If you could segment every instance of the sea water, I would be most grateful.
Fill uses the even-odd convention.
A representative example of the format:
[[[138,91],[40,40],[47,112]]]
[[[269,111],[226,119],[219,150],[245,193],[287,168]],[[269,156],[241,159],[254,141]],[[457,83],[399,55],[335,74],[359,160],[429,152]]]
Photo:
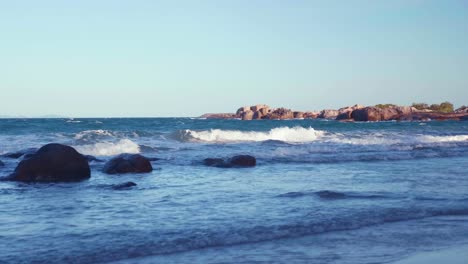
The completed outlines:
[[[0,158],[5,164],[0,170],[0,178],[9,175],[21,159],[11,159],[1,155],[54,142],[70,145],[83,154],[92,155],[104,161],[91,161],[92,176],[89,180],[77,183],[31,184],[0,181],[0,263],[241,263],[388,263],[413,253],[468,243],[468,122],[403,122],[347,123],[319,120],[264,120],[252,121],[230,120],[209,120],[185,118],[112,119],[99,118],[95,119],[0,119]],[[145,174],[107,175],[101,172],[104,162],[121,153],[138,153],[158,160],[152,162],[155,171]],[[203,166],[204,158],[227,158],[239,154],[248,154],[257,157],[257,166],[253,168],[218,168]],[[129,181],[135,182],[137,186],[122,190],[112,189],[113,185]]]

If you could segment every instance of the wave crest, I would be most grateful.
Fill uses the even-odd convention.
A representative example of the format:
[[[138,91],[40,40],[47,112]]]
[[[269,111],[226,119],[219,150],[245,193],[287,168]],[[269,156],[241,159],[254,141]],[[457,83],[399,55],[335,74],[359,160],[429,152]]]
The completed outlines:
[[[251,131],[229,130],[214,129],[201,131],[185,130],[180,132],[180,139],[183,141],[195,141],[220,143],[229,142],[258,142],[271,140],[295,143],[308,142],[315,141],[325,133],[324,131],[316,130],[311,127],[307,128],[299,127],[279,127],[266,132]]]
[[[114,142],[99,142],[94,144],[75,146],[78,152],[86,155],[101,156],[111,156],[120,154],[125,153],[131,153],[133,154],[140,153],[140,146],[136,143],[128,139],[121,139],[120,141]]]

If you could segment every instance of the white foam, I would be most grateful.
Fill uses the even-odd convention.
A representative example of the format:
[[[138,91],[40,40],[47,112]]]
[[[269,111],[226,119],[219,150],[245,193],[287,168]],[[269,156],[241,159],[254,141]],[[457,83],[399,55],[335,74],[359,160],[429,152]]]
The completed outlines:
[[[100,129],[98,130],[88,130],[77,133],[74,138],[77,140],[79,140],[92,136],[113,136],[112,132],[105,130]]]
[[[420,141],[424,142],[425,143],[433,143],[454,142],[463,142],[468,141],[468,135],[464,135],[448,136],[435,136],[425,135],[419,137]]]
[[[139,145],[132,141],[128,139],[123,139],[117,142],[101,142],[93,144],[76,146],[75,147],[81,154],[97,156],[111,156],[120,154],[125,153],[140,153],[140,149]]]
[[[185,130],[184,138],[187,138],[192,141],[215,142],[257,142],[271,140],[275,140],[295,143],[315,141],[325,133],[324,131],[315,130],[311,127],[307,128],[299,127],[281,127],[275,128],[267,132],[247,131],[214,129],[201,131]]]

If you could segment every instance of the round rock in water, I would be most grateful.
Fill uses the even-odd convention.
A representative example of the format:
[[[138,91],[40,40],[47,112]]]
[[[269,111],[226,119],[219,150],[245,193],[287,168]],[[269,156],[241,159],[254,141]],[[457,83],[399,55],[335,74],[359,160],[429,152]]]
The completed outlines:
[[[13,173],[10,177],[11,180],[30,182],[71,182],[85,180],[90,178],[90,168],[87,159],[73,148],[69,146],[54,143],[43,146],[35,153],[20,162]]]
[[[135,173],[148,173],[153,170],[152,166],[149,160],[145,157],[139,154],[122,154],[116,157],[115,157],[110,160],[104,165],[103,172],[109,174],[114,174]]]

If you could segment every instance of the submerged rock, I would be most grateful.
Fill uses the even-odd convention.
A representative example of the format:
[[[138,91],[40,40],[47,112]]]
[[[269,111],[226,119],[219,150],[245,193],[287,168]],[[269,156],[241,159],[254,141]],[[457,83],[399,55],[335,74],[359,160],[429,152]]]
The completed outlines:
[[[71,182],[84,180],[90,178],[90,168],[87,159],[73,148],[65,145],[52,143],[42,147],[35,153],[30,155],[19,163],[14,172],[10,175],[9,179],[18,181],[31,182]]]
[[[152,166],[149,160],[145,157],[139,154],[122,154],[116,157],[115,157],[110,160],[104,165],[103,172],[109,174],[114,174],[135,173],[148,173],[153,170]]]
[[[251,167],[256,166],[256,158],[252,156],[248,155],[238,155],[231,158],[227,161],[228,163],[229,164],[234,167]]]
[[[23,156],[26,158],[37,152],[38,149],[36,148],[27,148],[29,149],[24,149],[16,152],[12,152],[4,154],[1,156],[8,158],[17,159]]]
[[[239,155],[231,157],[227,160],[226,160],[219,158],[208,158],[203,160],[203,164],[207,166],[222,168],[233,168],[248,167],[252,167],[256,166],[256,158],[252,156],[248,155]]]
[[[118,184],[112,186],[112,189],[117,190],[121,190],[128,189],[132,187],[137,186],[137,184],[133,182],[127,182]]]
[[[103,162],[103,160],[97,158],[91,155],[85,155],[85,156],[88,161],[89,162],[93,162],[91,161],[98,162]]]
[[[218,158],[208,158],[203,160],[203,164],[207,166],[220,167],[227,167],[227,165],[224,159]]]

